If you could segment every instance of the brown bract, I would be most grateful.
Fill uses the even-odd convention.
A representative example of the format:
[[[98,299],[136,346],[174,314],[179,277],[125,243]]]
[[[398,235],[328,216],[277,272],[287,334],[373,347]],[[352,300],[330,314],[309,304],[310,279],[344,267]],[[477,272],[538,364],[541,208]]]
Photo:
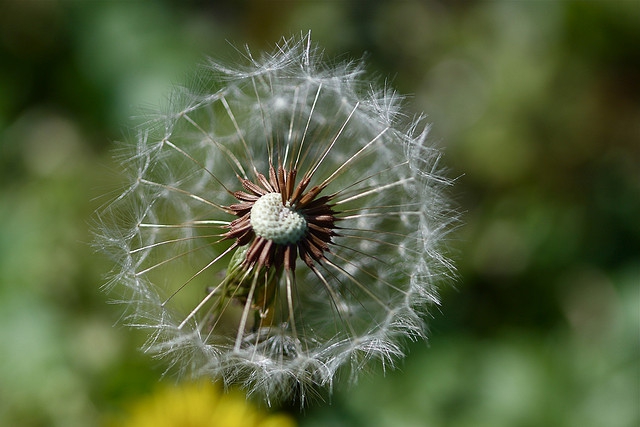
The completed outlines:
[[[311,268],[315,270],[314,262],[321,262],[325,257],[325,252],[329,250],[329,245],[332,241],[332,237],[337,235],[334,224],[340,218],[336,218],[330,202],[335,195],[319,196],[325,186],[313,186],[307,191],[311,178],[305,175],[296,185],[297,169],[287,171],[280,164],[276,170],[270,163],[268,180],[263,174],[256,172],[256,182],[237,176],[246,191],[237,191],[232,194],[240,202],[226,207],[228,211],[238,217],[228,225],[229,231],[224,234],[224,239],[236,239],[234,246],[249,245],[244,264],[250,266],[283,268],[293,272],[298,255]],[[296,243],[282,245],[257,235],[251,226],[250,217],[254,203],[261,197],[271,193],[279,193],[282,198],[282,204],[291,208],[303,216],[307,224],[307,231]]]

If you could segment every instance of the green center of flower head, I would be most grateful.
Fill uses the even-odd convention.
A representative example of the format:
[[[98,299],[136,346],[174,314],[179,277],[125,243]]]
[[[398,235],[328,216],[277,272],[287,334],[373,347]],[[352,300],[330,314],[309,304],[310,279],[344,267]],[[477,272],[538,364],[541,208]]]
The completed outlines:
[[[252,207],[250,215],[250,223],[256,235],[280,245],[293,244],[297,242],[305,235],[307,228],[307,222],[304,217],[300,213],[288,206],[283,205],[282,201],[282,197],[280,193],[268,193],[257,200]]]

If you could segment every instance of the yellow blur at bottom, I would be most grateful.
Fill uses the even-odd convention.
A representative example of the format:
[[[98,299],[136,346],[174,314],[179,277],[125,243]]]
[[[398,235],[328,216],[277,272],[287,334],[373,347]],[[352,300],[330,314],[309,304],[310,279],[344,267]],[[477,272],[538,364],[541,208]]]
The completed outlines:
[[[154,393],[139,400],[131,405],[127,414],[120,420],[108,423],[108,427],[252,427],[295,427],[296,423],[291,417],[285,414],[271,414],[256,407],[240,393],[225,393],[217,386],[208,382],[199,382],[159,387]]]

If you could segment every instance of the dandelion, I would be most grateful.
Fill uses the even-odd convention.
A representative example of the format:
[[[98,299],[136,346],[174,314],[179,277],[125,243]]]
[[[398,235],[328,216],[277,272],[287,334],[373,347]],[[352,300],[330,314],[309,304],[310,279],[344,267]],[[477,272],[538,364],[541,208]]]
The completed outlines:
[[[403,341],[424,338],[429,307],[438,303],[436,283],[452,269],[440,246],[452,220],[439,190],[450,182],[438,175],[439,152],[426,144],[427,130],[422,117],[411,119],[400,112],[400,98],[388,88],[379,89],[365,81],[361,63],[324,65],[321,53],[307,37],[284,40],[273,53],[254,58],[249,50],[243,55],[244,65],[231,68],[211,61],[203,67],[194,86],[174,90],[165,112],[157,114],[140,128],[135,145],[122,158],[131,178],[129,187],[101,213],[100,246],[115,258],[117,266],[109,286],[123,290],[121,301],[128,306],[126,322],[150,332],[146,350],[169,360],[180,373],[217,378],[263,396],[269,404],[284,399],[303,399],[320,387],[330,389],[339,371],[352,379],[372,359],[390,367],[403,353]]]

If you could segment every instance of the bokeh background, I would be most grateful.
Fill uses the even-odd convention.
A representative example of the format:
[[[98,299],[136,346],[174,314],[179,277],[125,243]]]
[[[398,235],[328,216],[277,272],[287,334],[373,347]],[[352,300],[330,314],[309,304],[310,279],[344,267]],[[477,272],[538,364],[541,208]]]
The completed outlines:
[[[399,369],[382,374],[376,366],[351,389],[337,385],[333,400],[291,412],[301,426],[525,426],[630,427],[640,425],[640,4],[636,1],[278,1],[188,2],[6,0],[0,1],[0,426],[94,426],[121,415],[129,405],[154,390],[165,367],[137,350],[144,337],[117,324],[120,308],[109,304],[100,288],[110,263],[91,248],[91,213],[115,194],[121,180],[111,154],[140,108],[160,104],[171,85],[182,81],[204,57],[233,58],[234,47],[271,48],[281,37],[311,32],[330,58],[346,59],[366,57],[371,75],[387,80],[408,97],[408,108],[430,115],[433,142],[443,148],[450,177],[458,178],[451,194],[463,217],[462,225],[451,235],[450,248],[460,270],[457,282],[442,289],[443,306],[433,313],[430,343],[414,343]]]

